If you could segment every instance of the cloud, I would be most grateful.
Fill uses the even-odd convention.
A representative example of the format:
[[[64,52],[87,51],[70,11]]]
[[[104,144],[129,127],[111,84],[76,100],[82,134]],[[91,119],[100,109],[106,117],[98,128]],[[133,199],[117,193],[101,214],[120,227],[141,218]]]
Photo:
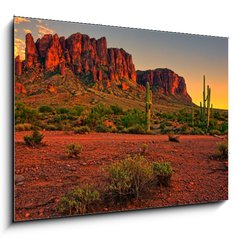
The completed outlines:
[[[30,20],[26,18],[19,17],[15,17],[14,19],[14,23],[17,24],[19,24],[25,22],[30,22]]]
[[[14,41],[14,53],[15,57],[19,55],[21,56],[19,57],[23,60],[25,57],[25,41],[19,38],[15,38]]]
[[[33,32],[29,29],[23,29],[26,34],[29,33]]]
[[[54,30],[49,28],[42,25],[36,25],[38,29],[38,34],[40,38],[42,35],[49,34],[53,34],[54,32]]]

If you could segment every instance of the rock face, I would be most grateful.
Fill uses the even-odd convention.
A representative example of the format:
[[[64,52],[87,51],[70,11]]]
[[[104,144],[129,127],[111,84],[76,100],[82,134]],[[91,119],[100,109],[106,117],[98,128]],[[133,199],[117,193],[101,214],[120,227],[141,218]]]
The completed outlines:
[[[15,58],[15,74],[18,76],[22,75],[22,62],[19,55]]]
[[[184,78],[180,76],[171,70],[158,68],[154,70],[138,71],[136,72],[131,55],[121,48],[107,48],[107,41],[105,37],[99,39],[91,38],[87,35],[79,33],[73,34],[66,39],[64,36],[60,37],[57,35],[47,34],[40,38],[35,43],[32,34],[28,33],[25,39],[26,43],[25,54],[25,60],[22,62],[19,56],[16,57],[15,62],[15,72],[16,76],[19,76],[29,69],[38,70],[37,72],[41,74],[49,72],[55,73],[59,73],[64,77],[68,68],[81,79],[85,78],[97,83],[103,82],[102,86],[109,87],[116,85],[125,91],[130,90],[134,85],[134,89],[139,91],[144,89],[148,80],[152,89],[157,89],[160,94],[179,96],[186,101],[191,102],[192,98],[188,95]],[[24,89],[20,89],[17,85],[19,92],[24,92]],[[55,92],[54,88],[51,92]],[[114,82],[117,84],[110,84]]]
[[[32,36],[29,32],[26,36],[26,46],[25,53],[26,67],[30,68],[34,66],[38,61],[38,52]]]
[[[24,86],[22,86],[24,85],[18,82],[15,82],[15,93],[18,94],[26,94],[27,92]]]
[[[132,56],[122,49],[114,48],[107,48],[107,41],[105,37],[99,39],[91,38],[87,35],[79,33],[72,34],[66,40],[64,36],[59,38],[57,34],[53,35],[49,34],[44,35],[43,37],[34,42],[32,35],[29,32],[26,36],[26,56],[25,63],[26,69],[28,68],[39,67],[43,69],[47,72],[59,71],[64,77],[66,68],[70,68],[74,73],[82,76],[91,74],[92,81],[99,81],[106,80],[117,81],[125,79],[130,79],[135,82],[136,80],[136,74],[134,65],[132,60]],[[19,59],[16,59],[17,67],[19,64]]]
[[[184,78],[180,76],[171,70],[166,68],[162,69],[163,68],[158,68],[154,70],[141,71],[137,71],[137,83],[142,84],[140,85],[146,86],[146,82],[149,81],[150,85],[153,89],[157,89],[161,94],[179,96],[183,98],[189,102],[193,101],[187,92],[186,85]]]

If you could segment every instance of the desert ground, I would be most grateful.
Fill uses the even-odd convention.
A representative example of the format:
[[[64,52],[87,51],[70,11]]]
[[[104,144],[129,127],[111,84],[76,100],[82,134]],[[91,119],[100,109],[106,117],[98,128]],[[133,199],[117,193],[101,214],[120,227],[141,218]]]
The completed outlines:
[[[15,176],[15,221],[60,217],[56,211],[56,206],[59,201],[61,196],[70,190],[85,183],[97,184],[101,184],[105,181],[104,170],[107,166],[117,161],[124,159],[127,155],[131,155],[139,153],[139,148],[144,142],[148,147],[145,157],[149,162],[158,161],[166,161],[170,162],[173,168],[173,173],[171,181],[171,186],[168,188],[161,188],[157,187],[153,189],[141,199],[129,202],[125,205],[101,205],[94,209],[93,213],[107,212],[125,210],[132,210],[144,208],[151,208],[211,202],[228,199],[228,173],[225,162],[216,157],[217,145],[222,139],[216,137],[204,135],[181,135],[179,143],[169,142],[166,135],[142,135],[107,133],[93,133],[77,135],[72,132],[56,131],[43,131],[44,136],[43,145],[34,148],[26,146],[22,138],[30,132],[24,131],[15,133],[15,160],[14,164]],[[65,153],[65,145],[74,142],[83,146],[80,158],[76,159],[69,159]]]

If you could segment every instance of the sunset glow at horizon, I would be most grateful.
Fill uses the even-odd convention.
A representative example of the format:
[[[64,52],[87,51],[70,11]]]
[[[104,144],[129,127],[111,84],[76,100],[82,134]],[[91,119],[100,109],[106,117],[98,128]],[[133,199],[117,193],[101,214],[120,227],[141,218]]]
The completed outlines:
[[[206,78],[206,82],[211,88],[211,102],[214,108],[228,109],[228,39],[223,37],[217,37],[156,31],[97,25],[89,24],[55,21],[18,17],[14,17],[14,52],[15,56],[19,55],[23,61],[25,57],[25,34],[31,33],[35,41],[45,34],[53,34],[57,33],[59,37],[62,36],[68,37],[72,34],[78,32],[88,35],[97,39],[104,36],[106,37],[108,47],[122,48],[132,55],[133,60],[136,70],[144,70],[160,68],[167,68],[172,70],[180,76],[184,77],[187,87],[187,91],[192,98],[194,103],[199,105],[202,100],[203,82],[203,74]]]

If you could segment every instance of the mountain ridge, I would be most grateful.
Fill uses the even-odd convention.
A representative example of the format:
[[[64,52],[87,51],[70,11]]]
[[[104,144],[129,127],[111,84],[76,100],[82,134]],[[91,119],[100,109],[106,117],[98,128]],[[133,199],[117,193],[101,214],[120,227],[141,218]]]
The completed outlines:
[[[66,79],[66,72],[71,71],[78,79],[86,84],[93,85],[97,85],[99,90],[105,90],[119,88],[121,89],[120,94],[131,91],[133,95],[137,92],[144,92],[147,80],[156,94],[161,95],[171,95],[178,98],[182,103],[192,103],[192,99],[187,92],[185,79],[169,69],[165,68],[157,68],[153,70],[136,70],[133,62],[132,55],[127,52],[122,48],[107,48],[107,41],[104,36],[98,39],[92,38],[85,34],[75,33],[66,38],[63,36],[60,37],[56,34],[47,34],[35,41],[29,32],[26,36],[25,60],[23,62],[18,55],[15,59],[15,73],[18,82],[22,75],[31,73],[30,78],[32,82],[37,81],[37,79],[44,79],[47,74],[59,74]],[[24,89],[24,82],[21,81],[23,86],[17,89]],[[23,90],[24,94],[28,91]],[[114,90],[116,95],[117,90]]]

